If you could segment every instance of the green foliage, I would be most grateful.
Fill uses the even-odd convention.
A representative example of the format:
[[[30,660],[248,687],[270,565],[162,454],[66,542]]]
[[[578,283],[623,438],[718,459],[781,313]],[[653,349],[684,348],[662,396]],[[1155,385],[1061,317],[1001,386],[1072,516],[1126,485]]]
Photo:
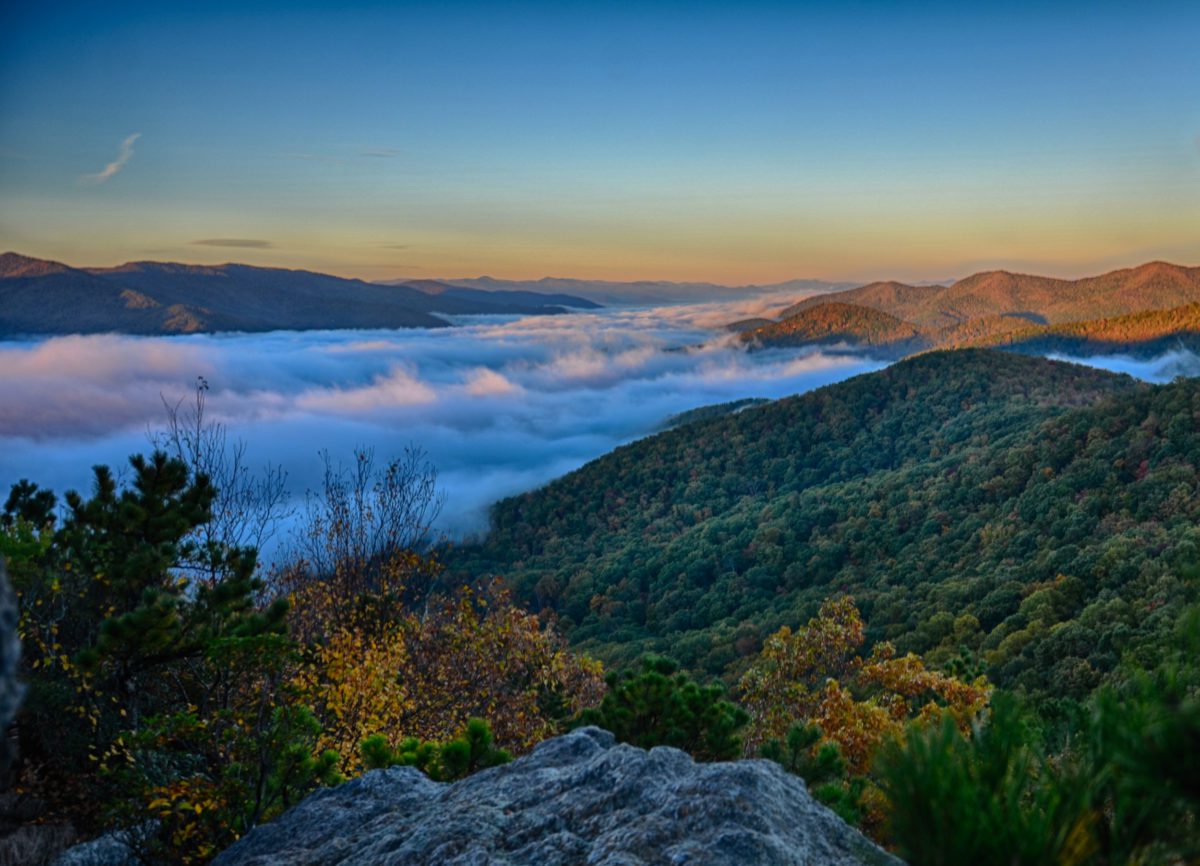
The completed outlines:
[[[191,712],[152,718],[127,743],[129,764],[113,773],[117,789],[138,796],[118,801],[113,813],[118,823],[137,826],[149,815],[157,819],[153,830],[140,832],[139,853],[144,863],[202,863],[234,842],[255,825],[272,818],[296,803],[317,786],[338,784],[342,780],[337,771],[337,753],[315,754],[320,725],[307,707],[283,702],[259,707],[261,719],[237,710],[222,710],[204,719]]]
[[[750,719],[744,710],[724,699],[725,689],[720,685],[701,686],[680,670],[673,661],[660,657],[648,656],[642,659],[638,669],[612,673],[607,677],[608,691],[598,708],[586,710],[579,716],[578,725],[595,725],[610,731],[619,740],[644,748],[666,745],[685,750],[698,760],[709,761],[731,760],[741,756],[740,732]]]
[[[847,778],[847,764],[837,744],[824,739],[820,728],[813,724],[797,724],[790,728],[783,740],[773,739],[766,741],[760,749],[761,756],[780,764],[785,770],[803,778],[814,797],[829,807],[850,824],[858,824],[862,817],[861,799],[865,786],[864,780]]]
[[[903,857],[916,864],[1074,864],[1170,864],[1193,861],[1200,853],[1200,787],[1196,755],[1200,739],[1200,673],[1195,654],[1200,614],[1195,609],[1182,618],[1183,639],[1178,653],[1153,672],[1133,671],[1122,685],[1102,688],[1084,711],[1075,731],[1053,750],[1038,736],[1039,721],[1006,696],[994,699],[991,716],[966,737],[950,723],[931,731],[910,730],[905,738],[885,746],[877,764],[881,785],[889,801],[890,829]]]
[[[40,528],[52,526],[57,499],[51,491],[40,489],[37,485],[21,478],[11,489],[0,516],[0,527],[10,528],[21,522]]]
[[[193,475],[182,462],[158,454],[131,457],[132,478],[122,487],[106,467],[96,467],[93,495],[66,494],[67,515],[56,531],[46,514],[52,500],[27,483],[16,487],[8,502],[13,518],[0,533],[7,551],[20,551],[13,572],[20,603],[28,698],[22,711],[20,750],[42,797],[84,829],[100,826],[106,807],[139,800],[144,783],[132,781],[142,769],[132,748],[148,730],[147,719],[196,719],[197,724],[241,730],[265,748],[259,767],[274,761],[271,750],[284,745],[263,730],[272,708],[256,705],[265,715],[247,714],[244,695],[274,694],[262,677],[278,677],[291,651],[285,635],[286,599],[260,608],[254,599],[263,586],[254,576],[255,552],[211,543],[202,552],[188,537],[209,519],[214,490],[204,475]],[[221,567],[194,579],[187,575],[198,554]],[[152,760],[157,768],[172,766],[165,741]],[[232,715],[259,720],[240,729],[221,721]]]
[[[835,301],[822,302],[805,308],[776,322],[745,332],[740,336],[743,341],[766,347],[810,346],[816,344],[869,346],[876,350],[871,353],[877,357],[882,354],[897,358],[928,347],[931,341],[914,326],[878,309]]]
[[[471,718],[459,736],[445,743],[423,742],[415,738],[407,738],[393,749],[383,734],[377,734],[364,739],[361,745],[363,764],[366,769],[378,769],[393,766],[412,766],[436,781],[450,782],[465,777],[486,768],[507,763],[512,759],[507,751],[494,748],[492,731],[483,719]]]
[[[1036,744],[1024,718],[1012,701],[996,696],[989,722],[966,738],[950,720],[931,730],[911,729],[904,741],[885,746],[878,761],[882,787],[889,800],[890,829],[904,859],[923,866],[975,863],[985,866],[1026,866],[1081,863],[1092,853],[1086,839],[1085,804],[1081,795],[1053,782],[1052,768]]]
[[[531,607],[553,610],[572,641],[615,668],[647,652],[669,653],[688,670],[735,679],[768,634],[813,614],[828,595],[853,594],[867,623],[867,646],[889,639],[901,656],[911,650],[939,669],[966,650],[962,671],[985,669],[990,681],[1058,705],[1062,718],[1114,674],[1124,653],[1153,653],[1165,638],[1187,595],[1178,568],[1200,550],[1200,427],[1200,380],[1183,380],[1157,387],[1083,367],[991,351],[972,350],[924,354],[874,374],[632,443],[539,490],[503,501],[493,511],[494,528],[483,545],[449,552],[447,568],[463,577],[500,572]]]

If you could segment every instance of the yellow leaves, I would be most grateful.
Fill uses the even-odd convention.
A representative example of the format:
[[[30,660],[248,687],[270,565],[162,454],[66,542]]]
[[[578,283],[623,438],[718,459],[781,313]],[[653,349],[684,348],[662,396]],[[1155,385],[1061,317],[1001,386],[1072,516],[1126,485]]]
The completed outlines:
[[[864,641],[865,629],[852,598],[825,601],[818,616],[794,633],[785,626],[765,641],[761,654],[740,681],[744,704],[752,718],[746,737],[747,750],[752,754],[765,739],[780,738],[797,722],[816,722],[828,739],[838,744],[854,773],[865,773],[877,748],[887,736],[898,732],[912,719],[932,724],[948,712],[965,731],[989,702],[992,688],[982,676],[970,684],[926,667],[924,661],[912,652],[898,659],[892,643],[879,642],[865,661],[855,654]]]
[[[600,663],[568,653],[563,639],[534,615],[515,607],[506,591],[496,587],[431,601],[419,611],[401,609],[385,620],[348,609],[345,600],[324,597],[335,590],[332,583],[294,593],[326,624],[292,683],[314,708],[325,729],[320,748],[338,751],[344,773],[360,770],[359,742],[371,734],[382,734],[395,743],[409,737],[438,742],[453,737],[472,716],[488,719],[499,745],[521,752],[556,731],[556,721],[544,707],[557,703],[563,716],[599,701],[604,688]],[[330,619],[330,612],[341,609],[344,614]]]

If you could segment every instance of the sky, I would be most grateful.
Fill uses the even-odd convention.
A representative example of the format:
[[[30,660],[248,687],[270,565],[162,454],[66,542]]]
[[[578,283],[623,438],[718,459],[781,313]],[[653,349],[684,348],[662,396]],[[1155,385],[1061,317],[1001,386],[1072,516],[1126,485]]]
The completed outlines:
[[[300,267],[371,279],[468,276],[699,280],[738,285],[792,279],[947,279],[993,266],[1072,277],[1156,259],[1200,265],[1200,3],[512,3],[234,4],[216,1],[202,4],[0,3],[0,248],[87,266],[146,259]]]

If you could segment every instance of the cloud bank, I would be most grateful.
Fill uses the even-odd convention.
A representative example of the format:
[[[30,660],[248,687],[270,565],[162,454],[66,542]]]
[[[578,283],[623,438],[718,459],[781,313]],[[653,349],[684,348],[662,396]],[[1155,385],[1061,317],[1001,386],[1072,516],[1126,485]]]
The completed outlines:
[[[458,538],[486,529],[486,507],[499,498],[539,486],[625,443],[658,430],[669,416],[697,407],[747,397],[779,398],[885,366],[868,358],[791,350],[746,353],[718,325],[737,319],[776,312],[793,298],[761,297],[744,301],[526,318],[475,317],[451,329],[318,332],[144,338],[103,335],[0,344],[0,493],[25,476],[53,489],[87,488],[93,463],[123,466],[129,453],[149,450],[147,433],[164,422],[162,399],[187,397],[198,375],[209,381],[208,410],[247,443],[250,460],[282,464],[297,497],[320,482],[320,449],[345,459],[356,446],[373,447],[383,460],[413,443],[427,450],[447,499],[440,529]],[[1108,365],[1150,379],[1174,376],[1180,359],[1142,365],[1117,360]]]
[[[78,336],[0,345],[0,492],[23,476],[56,489],[87,486],[93,463],[123,464],[128,454],[148,448],[147,431],[163,423],[162,397],[173,400],[187,395],[198,375],[207,378],[209,410],[247,443],[250,459],[280,463],[288,470],[293,492],[300,495],[319,481],[319,449],[346,456],[357,445],[373,447],[381,458],[398,453],[411,442],[424,448],[438,469],[447,500],[442,529],[458,537],[486,526],[486,509],[495,499],[540,485],[628,441],[657,430],[668,416],[699,406],[750,396],[777,397],[803,391],[882,365],[865,359],[790,352],[748,354],[715,327],[739,317],[781,309],[791,298],[760,298],[736,304],[712,304],[528,318],[477,317],[453,329],[212,335],[165,338]]]
[[[95,185],[104,183],[119,173],[133,156],[133,145],[142,134],[138,132],[128,136],[122,141],[117,158],[105,166],[100,172],[92,174],[86,174],[81,177],[81,181],[88,184]]]

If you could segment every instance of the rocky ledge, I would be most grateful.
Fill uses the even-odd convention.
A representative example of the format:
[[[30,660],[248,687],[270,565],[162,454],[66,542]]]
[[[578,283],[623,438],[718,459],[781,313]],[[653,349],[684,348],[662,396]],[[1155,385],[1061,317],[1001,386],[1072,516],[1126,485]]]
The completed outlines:
[[[213,866],[299,866],[303,864],[439,866],[647,866],[662,864],[761,866],[899,863],[810,797],[803,782],[767,760],[699,765],[683,752],[666,747],[644,750],[615,742],[611,734],[596,728],[585,728],[540,744],[532,753],[508,765],[487,770],[453,784],[438,784],[407,766],[370,772],[339,787],[319,791],[272,823],[257,828],[217,858]]]

